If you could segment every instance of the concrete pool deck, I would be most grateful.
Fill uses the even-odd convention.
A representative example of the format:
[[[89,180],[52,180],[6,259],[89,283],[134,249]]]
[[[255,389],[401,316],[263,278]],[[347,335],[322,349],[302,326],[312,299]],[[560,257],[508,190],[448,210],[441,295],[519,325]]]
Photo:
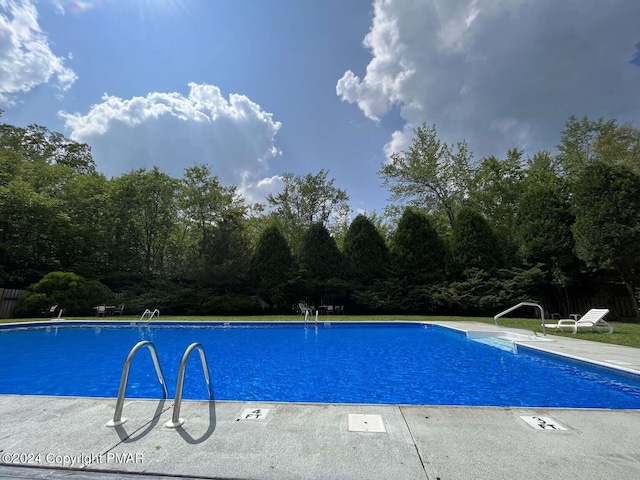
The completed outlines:
[[[560,479],[610,478],[635,480],[640,477],[640,410],[612,410],[374,405],[306,404],[260,402],[184,401],[180,416],[186,420],[183,428],[169,429],[163,425],[172,415],[173,400],[127,400],[122,414],[129,419],[122,427],[109,428],[104,425],[113,417],[115,399],[1,395],[0,400],[0,478],[94,479],[199,478],[248,479]],[[640,372],[640,349],[553,336],[553,342],[524,342],[548,351]],[[521,333],[525,331],[472,322],[436,322],[463,330],[508,331]],[[350,431],[350,415],[366,415],[364,429],[375,427],[376,416],[380,416],[385,432]],[[536,417],[533,423],[546,428],[537,430],[520,416]]]

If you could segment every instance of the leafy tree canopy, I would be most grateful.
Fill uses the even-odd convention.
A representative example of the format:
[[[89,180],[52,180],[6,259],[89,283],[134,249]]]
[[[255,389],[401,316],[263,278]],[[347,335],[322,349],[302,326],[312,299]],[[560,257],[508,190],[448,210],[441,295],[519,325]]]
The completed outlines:
[[[470,163],[471,157],[465,140],[454,146],[440,141],[437,137],[436,127],[424,125],[415,129],[415,139],[407,151],[392,154],[390,163],[385,163],[379,173],[382,177],[384,186],[391,190],[391,202],[408,202],[409,206],[425,209],[431,213],[444,213],[449,223],[453,227],[458,208],[468,192],[473,173]]]
[[[28,161],[34,163],[45,163],[49,165],[57,165],[69,167],[80,174],[95,174],[95,163],[91,155],[91,148],[86,144],[76,142],[57,132],[51,132],[48,128],[38,125],[30,125],[25,128],[0,123],[0,149],[9,149],[22,156]]]
[[[640,176],[625,166],[609,165],[602,162],[596,162],[584,168],[576,185],[573,200],[573,206],[576,218],[572,228],[576,244],[576,251],[579,257],[592,267],[617,270],[627,286],[630,298],[638,307],[634,295],[634,284],[637,280],[640,269],[640,207]]]
[[[598,161],[616,165],[622,165],[640,173],[640,129],[635,128],[630,124],[619,125],[614,118],[606,121],[602,118],[593,121],[586,116],[580,119],[572,115],[567,121],[561,136],[561,142],[557,147],[559,151],[558,157],[558,164],[564,174],[574,179],[578,178],[583,168]]]
[[[479,166],[474,173],[467,203],[471,204],[487,219],[494,231],[500,232],[499,240],[501,248],[506,256],[514,254],[517,248],[514,236],[516,211],[518,207],[521,193],[521,184],[524,177],[523,160],[522,161],[523,151],[515,149],[510,149],[504,161],[493,156],[482,159]]]
[[[349,198],[345,190],[335,187],[335,179],[328,180],[328,171],[322,169],[316,175],[308,174],[303,177],[287,173],[282,176],[283,188],[277,195],[269,194],[267,198],[275,216],[280,223],[283,232],[295,255],[299,254],[304,233],[313,223],[320,223],[326,227],[335,235],[342,235],[348,218],[352,210],[348,204]]]
[[[515,231],[520,247],[520,253],[526,263],[532,266],[539,264],[546,264],[552,283],[566,286],[579,269],[580,263],[573,251],[575,244],[571,228],[575,219],[571,209],[570,198],[566,179],[558,176],[554,168],[552,159],[548,153],[542,151],[529,161],[527,176],[522,183],[522,191],[517,210]]]

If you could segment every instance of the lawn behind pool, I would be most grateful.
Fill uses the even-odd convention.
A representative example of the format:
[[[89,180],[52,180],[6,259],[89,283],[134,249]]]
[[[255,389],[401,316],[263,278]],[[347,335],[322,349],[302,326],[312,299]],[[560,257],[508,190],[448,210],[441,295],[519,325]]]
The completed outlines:
[[[614,322],[609,322],[614,328],[614,334],[581,331],[577,334],[553,331],[553,332],[546,331],[548,335],[555,335],[640,348],[640,323]],[[323,315],[319,317],[319,321],[432,321],[474,321],[494,324],[493,318],[483,317],[437,316],[407,315]],[[159,320],[170,321],[244,321],[250,322],[269,321],[303,321],[304,317],[300,315],[266,315],[264,316],[240,316],[236,317],[220,316],[162,316]],[[507,318],[499,318],[499,326],[533,330],[542,334],[542,326],[539,319]],[[31,318],[29,319],[0,319],[0,323],[21,322],[38,322],[47,321],[47,318]],[[105,317],[104,320],[119,321],[139,321],[139,316],[123,316],[121,317]],[[96,319],[103,320],[103,317],[67,317],[68,320],[79,320]],[[314,321],[315,317],[310,317],[310,321]],[[549,323],[557,322],[550,319]]]

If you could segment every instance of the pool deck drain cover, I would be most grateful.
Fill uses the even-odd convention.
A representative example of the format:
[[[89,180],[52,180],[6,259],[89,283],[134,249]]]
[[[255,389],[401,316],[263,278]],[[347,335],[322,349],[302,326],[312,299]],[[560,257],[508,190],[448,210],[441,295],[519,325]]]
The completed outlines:
[[[563,431],[568,430],[553,419],[549,417],[533,416],[520,416],[520,418],[534,428],[537,429],[549,431]]]
[[[381,415],[365,414],[348,414],[348,431],[353,432],[362,432],[387,433]]]

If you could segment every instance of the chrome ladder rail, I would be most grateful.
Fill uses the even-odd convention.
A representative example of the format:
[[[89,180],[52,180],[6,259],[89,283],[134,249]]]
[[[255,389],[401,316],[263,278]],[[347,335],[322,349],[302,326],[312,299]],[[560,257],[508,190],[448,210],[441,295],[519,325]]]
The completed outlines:
[[[310,323],[309,316],[309,310],[306,310],[305,313],[305,321],[304,319],[305,327],[309,321]],[[319,313],[316,309],[315,316],[315,324],[317,327],[318,319],[318,315]]]
[[[130,351],[124,363],[122,375],[113,419],[107,423],[107,427],[115,427],[124,424],[127,419],[122,417],[122,413],[125,395],[131,363],[135,355],[142,347],[147,346],[151,355],[155,368],[158,379],[163,389],[163,398],[167,399],[168,395],[166,384],[157,356],[155,346],[151,341],[146,340],[137,343]]]
[[[147,321],[151,321],[154,316],[160,317],[160,310],[156,309],[152,311],[149,309],[145,309],[145,310],[139,320],[139,322],[142,322],[147,317]]]
[[[526,302],[522,302],[498,314],[494,317],[494,321],[495,325],[502,328],[498,323],[497,319],[523,306],[529,306],[536,307],[540,310],[542,326],[543,331],[543,335],[546,336],[546,330],[544,314],[544,310],[542,306],[536,303]],[[533,330],[532,330],[535,336],[539,335]]]
[[[170,428],[176,428],[184,424],[184,419],[179,417],[181,405],[186,365],[188,359],[192,351],[197,348],[199,352],[206,384],[209,392],[209,399],[213,400],[213,392],[211,386],[210,377],[203,346],[199,342],[194,342],[186,349],[180,364],[176,388],[176,393],[172,419],[165,423],[165,427]]]

